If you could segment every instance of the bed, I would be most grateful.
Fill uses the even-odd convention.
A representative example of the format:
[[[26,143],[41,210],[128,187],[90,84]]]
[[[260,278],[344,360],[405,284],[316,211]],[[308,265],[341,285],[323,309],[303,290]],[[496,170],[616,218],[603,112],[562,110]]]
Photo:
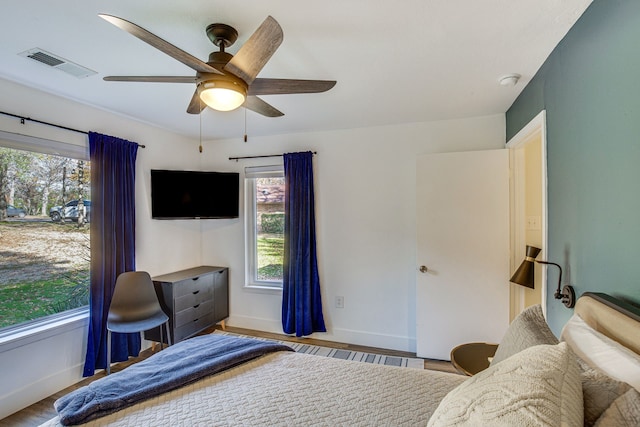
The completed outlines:
[[[254,426],[345,426],[554,425],[638,426],[640,422],[640,345],[640,311],[606,295],[586,293],[578,301],[574,315],[563,331],[561,343],[548,329],[539,306],[530,307],[512,322],[489,368],[472,377],[443,372],[409,369],[328,358],[277,349],[199,379],[191,379],[184,385],[143,400],[82,424],[88,426],[152,426],[156,425],[223,426],[239,425]],[[128,383],[127,373],[133,366],[110,376],[122,383]],[[65,418],[57,404],[60,415],[41,426],[60,426]],[[66,400],[89,400],[80,388]],[[592,347],[604,354],[604,361],[592,356]],[[630,385],[620,379],[620,375],[634,383]],[[168,351],[164,350],[146,360]]]

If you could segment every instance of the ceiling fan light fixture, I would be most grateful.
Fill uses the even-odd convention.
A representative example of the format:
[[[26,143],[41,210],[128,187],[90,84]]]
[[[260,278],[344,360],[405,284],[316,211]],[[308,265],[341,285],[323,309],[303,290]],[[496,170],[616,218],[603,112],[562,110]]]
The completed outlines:
[[[232,82],[224,81],[205,81],[199,85],[199,94],[200,98],[206,105],[215,110],[220,111],[231,111],[241,106],[245,101],[247,93],[245,89],[241,86]]]

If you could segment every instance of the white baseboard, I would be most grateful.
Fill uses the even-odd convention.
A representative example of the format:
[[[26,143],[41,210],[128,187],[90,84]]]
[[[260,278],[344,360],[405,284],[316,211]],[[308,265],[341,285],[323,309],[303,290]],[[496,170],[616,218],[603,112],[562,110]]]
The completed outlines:
[[[308,337],[314,339],[374,347],[403,351],[416,353],[416,342],[414,337],[398,336],[372,333],[367,331],[360,331],[341,328],[328,328],[328,332],[324,333],[314,333]],[[266,332],[283,334],[281,323],[272,319],[265,319],[248,316],[236,316],[232,315],[226,322],[229,326]]]

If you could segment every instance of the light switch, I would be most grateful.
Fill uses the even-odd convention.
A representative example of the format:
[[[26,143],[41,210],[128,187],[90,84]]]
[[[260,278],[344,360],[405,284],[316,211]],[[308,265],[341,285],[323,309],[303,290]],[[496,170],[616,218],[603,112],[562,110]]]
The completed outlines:
[[[526,219],[526,229],[529,230],[541,230],[541,217],[539,216],[527,216]]]

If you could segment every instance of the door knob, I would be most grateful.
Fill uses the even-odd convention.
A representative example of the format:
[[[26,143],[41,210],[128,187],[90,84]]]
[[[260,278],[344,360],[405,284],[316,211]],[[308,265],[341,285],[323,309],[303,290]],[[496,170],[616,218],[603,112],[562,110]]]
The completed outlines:
[[[428,268],[425,266],[423,265],[419,267],[419,271],[422,273],[426,273],[428,272]]]

